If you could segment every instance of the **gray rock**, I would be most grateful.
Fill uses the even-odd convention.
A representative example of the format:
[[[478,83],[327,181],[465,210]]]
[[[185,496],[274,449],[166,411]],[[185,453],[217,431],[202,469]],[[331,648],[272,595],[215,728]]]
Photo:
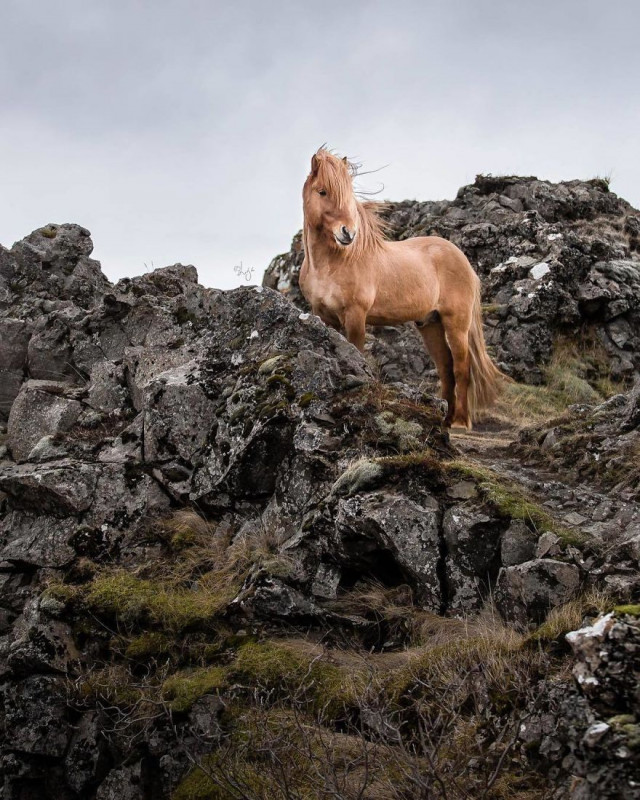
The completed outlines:
[[[354,565],[359,565],[363,572],[388,570],[391,565],[385,564],[385,560],[394,559],[402,572],[418,583],[422,603],[436,611],[440,609],[443,599],[438,575],[439,553],[439,507],[435,499],[424,498],[423,504],[419,504],[403,496],[380,492],[374,494],[362,495],[339,501],[336,519],[336,529],[342,540],[342,547]]]
[[[82,410],[82,406],[78,401],[62,396],[68,386],[62,383],[50,381],[31,381],[24,383],[18,396],[12,406],[8,424],[8,443],[14,459],[19,462],[26,461],[35,445],[44,437],[68,431],[75,423]]]
[[[30,755],[52,758],[61,758],[65,753],[71,733],[69,724],[66,720],[66,705],[63,678],[45,675],[34,675],[12,684],[5,684],[0,690],[4,705],[5,742],[9,744],[9,750]]]
[[[502,565],[506,567],[516,565],[533,559],[536,554],[536,537],[521,520],[513,520],[503,535],[501,542],[501,559]]]
[[[96,795],[96,800],[144,800],[146,792],[142,782],[142,764],[140,761],[130,766],[124,766],[110,771],[107,776],[98,788]]]
[[[76,649],[69,627],[60,621],[49,619],[40,611],[40,602],[37,597],[26,605],[22,615],[15,624],[13,630],[13,640],[9,647],[7,663],[15,675],[27,675],[38,672],[50,672],[67,673],[78,665],[79,654]]]
[[[80,795],[87,794],[91,786],[97,784],[105,777],[109,764],[108,750],[106,738],[102,734],[102,727],[97,713],[89,712],[83,714],[74,730],[64,763],[66,781],[71,788]]]
[[[549,610],[568,601],[574,597],[580,585],[580,572],[576,565],[550,559],[536,559],[515,566],[503,567],[500,571],[496,586],[496,598],[498,606],[505,617],[524,624],[529,617],[542,622]]]
[[[0,534],[5,545],[0,550],[0,559],[15,564],[36,567],[62,568],[70,563],[76,554],[70,543],[77,531],[78,526],[76,518],[61,518],[42,514],[40,515],[23,511],[11,511],[0,522]]]

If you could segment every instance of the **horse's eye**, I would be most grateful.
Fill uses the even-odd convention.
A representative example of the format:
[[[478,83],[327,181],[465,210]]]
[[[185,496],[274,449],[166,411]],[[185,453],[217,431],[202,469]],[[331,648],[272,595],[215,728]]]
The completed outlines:
[[[326,190],[322,189],[319,189],[318,192],[321,196],[326,196],[327,193]]]

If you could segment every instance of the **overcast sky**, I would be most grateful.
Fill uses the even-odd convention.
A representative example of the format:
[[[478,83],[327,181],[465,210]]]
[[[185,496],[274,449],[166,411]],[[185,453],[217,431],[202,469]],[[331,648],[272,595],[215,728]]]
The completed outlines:
[[[300,194],[312,152],[324,142],[371,168],[389,164],[381,173],[363,178],[363,188],[376,189],[384,181],[384,199],[449,199],[478,173],[535,175],[553,180],[612,175],[612,190],[640,207],[640,3],[636,0],[444,0],[440,2],[391,0],[233,0],[0,0],[0,241],[6,246],[46,223],[77,222],[90,229],[105,273],[112,279],[180,261],[195,265],[204,284],[227,289],[243,281],[233,271],[237,263],[254,269],[255,283],[273,256],[286,250],[302,219]]]

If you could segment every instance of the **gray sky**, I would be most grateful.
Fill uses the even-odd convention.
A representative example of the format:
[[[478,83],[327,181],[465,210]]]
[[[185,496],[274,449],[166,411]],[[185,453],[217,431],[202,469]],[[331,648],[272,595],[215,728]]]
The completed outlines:
[[[392,0],[237,0],[230,2],[207,0],[0,0],[0,240],[6,247],[47,222],[77,222],[90,229],[105,273],[112,279],[180,261],[197,265],[202,283],[227,289],[242,282],[232,268],[239,263],[255,268],[254,283],[275,254],[286,250],[302,219],[300,194],[312,152],[323,142],[373,168],[388,164],[384,172],[361,179],[364,189],[386,184],[381,198],[449,199],[479,172],[533,174],[553,180],[612,175],[612,190],[640,207],[640,47],[640,3],[635,0],[443,0],[439,2]]]

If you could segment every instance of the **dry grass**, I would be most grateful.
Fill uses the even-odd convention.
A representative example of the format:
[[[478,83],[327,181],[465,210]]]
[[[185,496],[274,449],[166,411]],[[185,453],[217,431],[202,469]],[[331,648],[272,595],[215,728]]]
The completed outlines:
[[[576,404],[598,404],[617,393],[624,391],[625,387],[611,378],[610,359],[593,330],[585,329],[578,340],[559,336],[554,345],[552,357],[544,372],[544,385],[538,386],[517,383],[507,384],[497,404],[486,416],[510,427],[521,428],[548,421],[565,413],[569,405]]]
[[[555,642],[559,640],[567,633],[582,627],[585,616],[596,616],[611,610],[613,603],[611,596],[604,591],[592,590],[550,611],[545,621],[532,633],[526,639],[527,643]]]

